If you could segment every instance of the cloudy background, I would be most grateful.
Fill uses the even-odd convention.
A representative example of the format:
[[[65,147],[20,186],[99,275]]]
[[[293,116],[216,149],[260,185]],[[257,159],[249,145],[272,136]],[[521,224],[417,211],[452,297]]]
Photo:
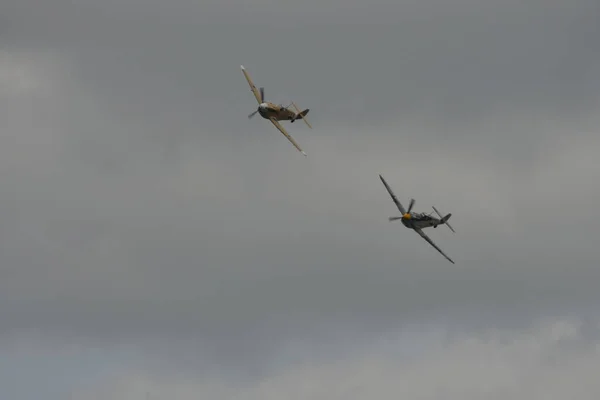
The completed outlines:
[[[418,0],[399,1],[313,0],[290,2],[262,0],[1,0],[0,13],[0,397],[8,399],[144,400],[149,399],[432,399],[597,399],[600,394],[600,312],[599,186],[600,6],[596,0]],[[442,227],[429,234],[457,263],[453,266],[415,234],[386,220],[397,212],[378,177],[381,172],[405,204],[414,196],[417,210],[451,212],[456,235]],[[285,125],[309,155],[305,158],[265,120],[245,118],[257,106],[239,68],[242,63],[270,101],[310,108],[311,131],[304,124]]]

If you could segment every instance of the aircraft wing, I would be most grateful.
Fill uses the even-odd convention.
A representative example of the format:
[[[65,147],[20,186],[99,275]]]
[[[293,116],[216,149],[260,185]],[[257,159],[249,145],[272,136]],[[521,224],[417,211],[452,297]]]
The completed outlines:
[[[253,83],[249,75],[246,71],[244,67],[245,66],[241,66],[242,71],[250,87],[252,92],[254,95],[258,103],[261,105],[262,101],[260,93],[256,87]]]
[[[406,211],[402,205],[398,200],[392,190],[388,185],[384,178],[380,175],[379,175],[382,182],[386,188],[392,199],[402,214],[403,216],[406,212]]]
[[[445,254],[420,228],[413,228],[419,235],[429,243],[449,261],[454,264],[454,261]]]
[[[275,126],[296,148],[299,151],[304,155],[307,156],[307,155],[300,147],[293,138],[289,135],[281,124],[276,119],[272,117],[270,120]]]

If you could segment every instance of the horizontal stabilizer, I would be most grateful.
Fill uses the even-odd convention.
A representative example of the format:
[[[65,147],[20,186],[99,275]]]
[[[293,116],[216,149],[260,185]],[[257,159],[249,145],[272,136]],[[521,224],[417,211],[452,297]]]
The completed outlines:
[[[304,111],[300,111],[300,110],[294,102],[292,102],[293,107],[295,108],[297,113],[294,119],[302,118],[302,119],[306,124],[308,127],[312,129],[312,127],[309,123],[305,117],[308,114],[309,110],[310,109],[305,109]]]
[[[451,213],[446,215],[447,216],[442,217],[441,213],[434,207],[432,205],[433,210],[437,213],[440,218],[441,218],[440,223],[447,225],[449,229],[453,232],[455,232],[455,231],[447,221],[449,220],[452,214]]]
[[[307,115],[309,111],[309,109],[305,109],[305,110],[301,112],[296,115],[296,118],[301,117],[303,117]]]

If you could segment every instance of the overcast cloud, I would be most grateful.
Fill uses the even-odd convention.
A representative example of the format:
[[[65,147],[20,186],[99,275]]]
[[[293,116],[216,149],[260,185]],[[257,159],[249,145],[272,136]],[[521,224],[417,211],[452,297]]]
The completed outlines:
[[[597,398],[598,345],[599,265],[597,206],[600,202],[599,126],[600,6],[596,0],[438,0],[396,1],[314,0],[288,3],[269,0],[172,1],[6,0],[0,3],[0,352],[0,396],[13,399],[142,399],[146,390],[161,398],[268,399],[360,399],[396,396],[427,399],[478,399]],[[399,214],[378,178],[381,172],[404,204],[415,197],[415,210],[451,212],[456,235],[444,227],[431,231],[431,238],[457,262],[454,266],[401,224],[388,223],[386,217]],[[257,106],[239,68],[242,63],[270,101],[308,108],[312,131],[302,124],[285,125],[308,154],[306,159],[265,120],[245,118]],[[569,333],[566,349],[557,337],[557,330]]]

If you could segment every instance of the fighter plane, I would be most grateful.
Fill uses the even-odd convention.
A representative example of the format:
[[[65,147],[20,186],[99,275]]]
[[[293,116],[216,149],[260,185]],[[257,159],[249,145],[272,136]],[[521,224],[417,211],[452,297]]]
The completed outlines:
[[[258,109],[249,115],[247,116],[250,120],[257,112],[264,118],[270,120],[281,133],[305,156],[307,155],[279,122],[288,120],[292,123],[300,117],[306,123],[308,127],[312,129],[312,127],[308,122],[305,117],[309,110],[307,109],[301,111],[293,102],[286,107],[265,101],[264,93],[264,89],[262,86],[258,91],[247,72],[242,64],[241,69],[249,85],[251,90],[259,104]],[[290,110],[290,106],[294,107],[296,111]]]
[[[405,227],[412,229],[416,232],[439,252],[449,261],[454,264],[454,261],[443,252],[423,231],[424,228],[432,227],[437,228],[438,225],[446,224],[448,228],[455,232],[453,228],[449,225],[448,220],[451,216],[451,213],[443,217],[435,207],[432,207],[440,218],[440,219],[424,213],[411,213],[415,200],[411,199],[408,210],[405,210],[383,177],[379,175],[380,178],[402,215],[401,217],[389,217],[389,221],[401,220],[401,221]]]

